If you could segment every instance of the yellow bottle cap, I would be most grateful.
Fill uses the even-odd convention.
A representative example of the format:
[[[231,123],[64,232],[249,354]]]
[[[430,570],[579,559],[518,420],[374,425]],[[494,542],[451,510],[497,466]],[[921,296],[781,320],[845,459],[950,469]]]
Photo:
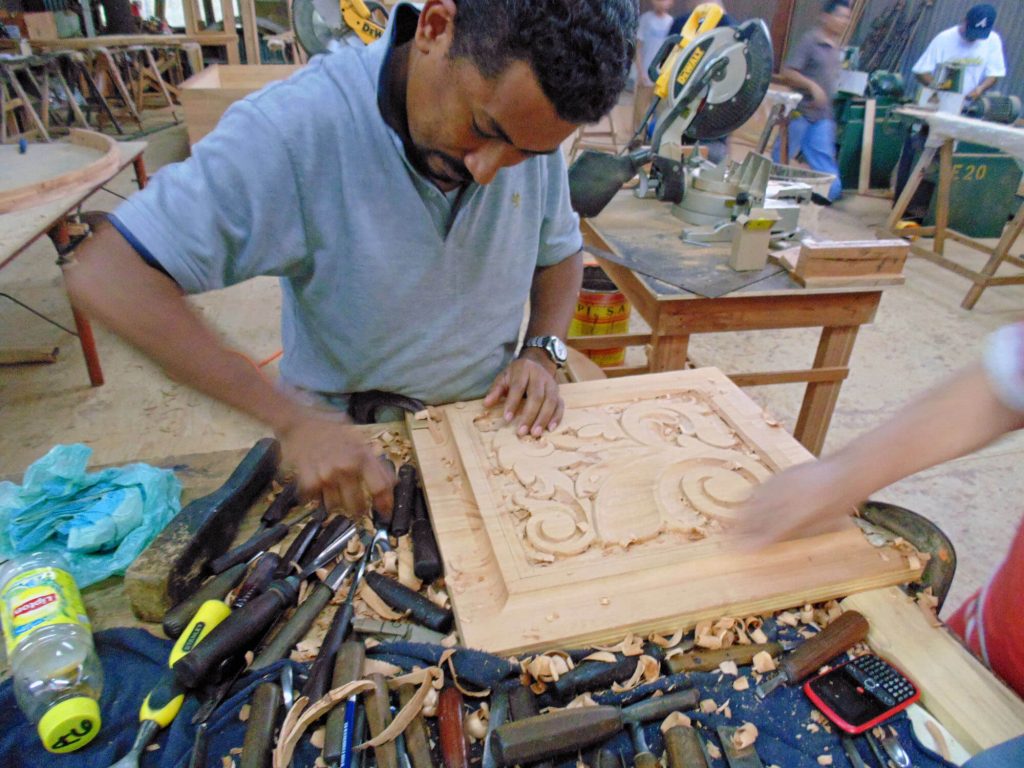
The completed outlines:
[[[76,696],[57,703],[46,712],[38,724],[38,732],[45,748],[52,753],[67,753],[77,750],[91,742],[100,729],[101,721],[99,705],[94,699],[84,696]]]

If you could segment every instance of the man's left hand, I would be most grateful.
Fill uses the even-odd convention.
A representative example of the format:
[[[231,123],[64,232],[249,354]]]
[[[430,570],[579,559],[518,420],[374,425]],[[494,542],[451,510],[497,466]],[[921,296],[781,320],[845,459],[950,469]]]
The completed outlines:
[[[484,400],[485,407],[492,407],[504,399],[505,403],[504,417],[507,422],[514,422],[518,435],[540,437],[545,430],[554,430],[559,424],[563,415],[564,407],[554,375],[556,368],[544,352],[540,352],[543,358],[533,356],[533,350],[526,350],[524,354],[512,362],[495,380]]]

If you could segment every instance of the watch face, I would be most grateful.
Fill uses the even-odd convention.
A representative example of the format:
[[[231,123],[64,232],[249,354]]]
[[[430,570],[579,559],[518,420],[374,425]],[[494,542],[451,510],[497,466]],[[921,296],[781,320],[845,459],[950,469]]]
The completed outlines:
[[[566,362],[568,354],[566,346],[560,338],[552,336],[549,340],[549,348],[557,361],[562,362]]]

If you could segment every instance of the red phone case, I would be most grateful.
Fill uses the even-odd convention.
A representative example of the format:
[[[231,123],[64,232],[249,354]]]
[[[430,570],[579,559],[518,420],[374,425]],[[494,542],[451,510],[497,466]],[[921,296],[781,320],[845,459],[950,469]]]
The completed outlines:
[[[910,684],[914,690],[913,695],[875,718],[860,726],[849,723],[836,712],[812,689],[811,684],[817,680],[840,669],[850,662],[846,662],[834,668],[805,682],[803,688],[805,693],[816,707],[824,713],[829,720],[842,730],[852,735],[856,735],[867,731],[892,717],[896,713],[900,712],[920,699],[920,691],[912,681],[897,670]],[[865,692],[865,695],[871,695]]]

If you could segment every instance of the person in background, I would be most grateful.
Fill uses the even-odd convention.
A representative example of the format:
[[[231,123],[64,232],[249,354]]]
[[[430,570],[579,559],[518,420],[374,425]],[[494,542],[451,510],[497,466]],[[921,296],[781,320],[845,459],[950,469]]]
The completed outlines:
[[[968,102],[978,99],[994,86],[998,80],[1007,74],[1001,37],[994,30],[997,14],[996,10],[991,4],[978,4],[969,9],[962,23],[941,32],[934,37],[912,68],[918,82],[925,87],[932,87],[934,72],[943,64],[959,65],[962,69],[962,92]],[[897,171],[894,201],[898,200],[909,178],[919,154],[925,147],[927,139],[927,126],[921,125],[911,131],[906,138]],[[934,182],[926,179],[922,182],[908,208],[907,217],[921,219],[925,218],[934,190]]]
[[[754,548],[776,541],[850,513],[853,508],[878,490],[919,471],[980,449],[1008,432],[1024,428],[1024,321],[1001,328],[989,337],[982,360],[909,404],[896,416],[826,458],[796,466],[770,479],[757,489],[742,511]],[[1024,591],[1024,525],[1018,525],[1007,556],[986,585],[953,614],[947,623],[978,657],[1018,693],[1024,695],[1024,624],[1021,620],[1022,595]]]
[[[850,21],[849,0],[826,0],[816,26],[804,35],[787,57],[782,69],[781,78],[785,84],[802,93],[804,97],[789,123],[789,145],[792,156],[802,154],[805,161],[813,170],[833,174],[835,178],[831,186],[827,199],[815,200],[827,204],[839,199],[843,193],[836,156],[836,126],[833,114],[833,98],[837,88],[841,61],[839,42]],[[780,162],[780,142],[776,141],[773,155],[775,162]]]
[[[649,67],[667,35],[674,19],[669,12],[673,4],[672,0],[652,0],[652,9],[640,15],[638,23],[638,38],[635,61],[637,70],[634,103],[634,120],[633,131],[638,130],[653,97],[654,82],[650,78],[648,74]]]

